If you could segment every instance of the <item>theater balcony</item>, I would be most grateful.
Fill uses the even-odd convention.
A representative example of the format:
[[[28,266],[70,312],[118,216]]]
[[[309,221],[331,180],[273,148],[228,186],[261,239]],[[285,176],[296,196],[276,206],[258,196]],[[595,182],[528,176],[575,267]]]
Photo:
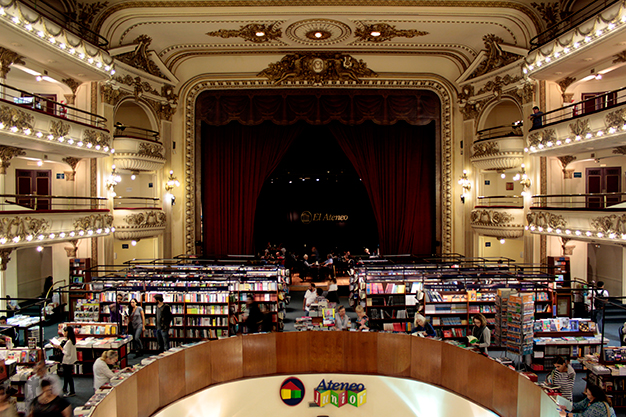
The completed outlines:
[[[85,197],[63,196],[2,194],[0,204],[0,249],[7,249],[30,246],[35,246],[109,235],[115,230],[112,224],[114,218],[105,207],[107,199],[102,197]]]
[[[164,147],[159,138],[159,133],[151,130],[136,127],[117,124],[115,130],[113,144],[115,151],[114,158],[114,162],[117,168],[128,170],[135,172],[148,171],[155,171],[161,169],[164,165],[166,161],[164,154]]]
[[[114,219],[113,224],[115,228],[114,238],[121,240],[134,240],[145,238],[154,237],[162,234],[166,226],[166,215],[159,205],[160,200],[158,198],[140,197],[115,197],[114,202]]]
[[[108,156],[114,152],[108,130],[104,128],[106,122],[105,118],[4,84],[0,85],[0,110],[0,145],[85,158],[99,158]]]
[[[2,33],[8,33],[12,35],[0,37],[0,46],[11,50],[20,55],[35,59],[50,69],[62,73],[69,74],[78,81],[83,82],[108,80],[115,72],[112,57],[102,49],[108,45],[107,40],[89,29],[86,25],[80,23],[70,17],[71,13],[65,13],[42,1],[14,0],[1,0],[0,5],[0,27],[7,29]]]
[[[521,125],[513,124],[515,125],[502,126],[486,129],[477,132],[477,138],[474,142],[472,148],[471,162],[476,168],[484,170],[499,170],[510,169],[519,167],[523,161],[524,141]]]
[[[620,51],[614,47],[626,41],[626,9],[623,1],[595,1],[588,2],[588,5],[547,28],[544,32],[531,40],[532,48],[525,59],[522,70],[525,75],[537,80],[543,80],[556,82],[570,76],[578,80],[589,74],[591,61],[596,74],[606,70],[611,70],[624,63],[614,63],[614,55]]]
[[[502,239],[509,239],[522,237],[524,232],[524,215],[523,196],[511,195],[513,196],[481,196],[477,197],[477,204],[473,209],[470,216],[471,226],[474,231],[481,235],[490,236]]]
[[[527,146],[526,151],[535,156],[559,156],[619,147],[623,145],[626,139],[626,87],[545,113],[543,117],[543,125],[540,129],[531,130],[527,137]]]
[[[563,238],[600,243],[624,243],[626,239],[626,203],[623,203],[626,193],[598,193],[594,194],[540,195],[532,195],[532,206],[527,216],[527,224],[525,228],[533,234],[556,236]]]

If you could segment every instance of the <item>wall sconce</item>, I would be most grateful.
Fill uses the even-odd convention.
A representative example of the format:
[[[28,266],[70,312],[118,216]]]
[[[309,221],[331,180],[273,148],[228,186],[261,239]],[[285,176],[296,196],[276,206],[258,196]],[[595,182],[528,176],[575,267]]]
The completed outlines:
[[[459,180],[458,182],[461,186],[463,190],[463,192],[461,195],[461,200],[463,204],[465,202],[465,198],[469,193],[471,189],[471,183],[469,179],[467,174],[467,170],[463,170],[463,174]]]
[[[115,197],[117,195],[115,191],[115,186],[121,182],[121,177],[120,175],[116,173],[116,166],[112,164],[112,171],[110,175],[107,179],[105,185],[106,183],[107,190],[108,188],[111,192],[112,197]]]
[[[178,181],[176,177],[173,176],[173,170],[170,170],[169,177],[168,177],[166,182],[165,187],[167,194],[166,194],[169,198],[171,202],[171,206],[175,204],[175,197],[172,193],[171,195],[171,190],[175,187],[176,187],[180,186],[180,182]]]
[[[522,186],[523,190],[521,193],[522,196],[525,196],[529,194],[528,189],[529,189],[531,185],[531,181],[525,171],[525,166],[523,163],[521,166],[521,171],[513,177],[514,182],[515,181],[519,181],[520,185]]]

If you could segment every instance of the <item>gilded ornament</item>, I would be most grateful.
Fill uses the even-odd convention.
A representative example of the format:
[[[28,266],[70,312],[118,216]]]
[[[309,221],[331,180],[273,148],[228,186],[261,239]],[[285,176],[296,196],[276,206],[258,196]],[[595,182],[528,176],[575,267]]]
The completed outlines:
[[[95,231],[99,229],[111,227],[113,220],[113,216],[109,214],[94,214],[77,219],[74,223],[74,229],[77,231],[86,231],[91,230]]]
[[[619,234],[626,234],[626,214],[612,214],[612,215],[600,217],[591,220],[590,225],[598,232],[602,232],[606,234],[614,233]]]
[[[83,134],[83,142],[87,144],[91,144],[93,148],[97,145],[99,145],[104,148],[105,146],[110,147],[110,136],[104,132],[91,130],[92,129],[86,129]]]
[[[533,102],[534,90],[534,85],[531,83],[525,83],[523,86],[519,87],[515,90],[515,94],[522,104],[527,104]]]
[[[148,54],[148,48],[152,40],[148,35],[141,35],[134,40],[134,43],[137,44],[134,50],[130,52],[116,56],[116,59],[129,65],[155,76],[166,79],[166,78],[155,63],[150,58]]]
[[[34,117],[33,115],[29,114],[22,110],[11,106],[0,106],[0,121],[7,127],[11,127],[15,126],[18,130],[33,129]]]
[[[13,249],[11,248],[2,248],[4,249],[0,249],[0,271],[6,271],[8,262],[9,262],[11,258],[10,257],[11,254]]]
[[[73,95],[75,95],[78,88],[82,83],[72,78],[68,78],[70,77],[63,79],[62,78],[62,82],[66,84],[72,91]]]
[[[95,18],[101,10],[103,10],[109,3],[105,1],[104,3],[97,2],[91,3],[80,3],[74,0],[70,0],[69,4],[74,4],[73,11],[67,12],[76,22],[90,28]]]
[[[7,75],[10,70],[10,66],[14,64],[26,65],[22,58],[25,58],[18,54],[6,48],[0,46],[0,78],[5,79]]]
[[[49,223],[45,219],[17,216],[12,218],[6,217],[0,219],[0,236],[8,241],[18,242],[26,240],[28,236],[35,238],[40,234],[49,229]]]
[[[81,158],[70,157],[66,157],[62,159],[62,161],[67,163],[72,169],[72,171],[75,171],[76,169],[77,164],[81,161]]]
[[[566,166],[570,163],[577,159],[576,156],[568,155],[564,155],[566,156],[560,156],[556,158],[560,161],[560,162],[562,166],[563,170],[565,170]]]
[[[626,121],[626,108],[623,108],[607,113],[605,117],[605,124],[607,128],[613,127],[614,128],[621,128]]]
[[[141,142],[139,145],[139,149],[138,154],[141,155],[160,159],[164,159],[162,154],[163,150],[163,146],[161,144],[151,143],[147,143]]]
[[[160,227],[165,226],[166,222],[166,215],[161,211],[155,211],[157,210],[140,213],[130,214],[125,217],[126,223],[133,227]]]
[[[105,84],[101,86],[101,97],[103,102],[107,104],[115,106],[119,103],[119,101],[125,97],[130,95],[130,94],[115,87],[109,84]]]
[[[411,38],[419,36],[424,36],[429,34],[429,32],[414,30],[415,29],[403,30],[396,29],[396,26],[385,23],[378,23],[376,24],[362,24],[362,27],[358,27],[355,32],[355,36],[358,37],[360,41],[378,43],[393,39],[393,38],[400,37]]]
[[[479,65],[474,72],[470,75],[469,79],[478,77],[496,69],[503,67],[523,57],[522,56],[515,54],[503,51],[500,45],[503,41],[502,39],[494,34],[488,34],[482,37],[486,51],[486,57]]]
[[[531,3],[531,6],[535,8],[541,15],[546,24],[547,27],[550,27],[560,22],[565,18],[566,18],[567,14],[563,9],[563,5],[561,0],[553,3]]]
[[[577,119],[574,123],[570,123],[569,126],[570,131],[573,135],[580,136],[582,137],[591,131],[589,125],[589,119]]]
[[[494,142],[478,143],[473,145],[473,151],[472,158],[481,157],[498,153],[499,151],[499,146],[498,142]]]
[[[572,77],[567,77],[557,82],[561,90],[562,94],[563,98],[565,93],[565,92],[570,85],[576,81],[576,78]]]
[[[626,62],[626,50],[623,51],[618,53],[612,56],[616,57],[615,58],[613,61],[614,64]]]
[[[550,227],[554,229],[561,227],[565,227],[567,223],[563,216],[554,214],[549,212],[537,211],[532,211],[527,214],[527,221],[529,226],[541,227],[546,228]]]
[[[369,78],[378,76],[375,72],[369,69],[363,60],[358,60],[348,55],[337,53],[312,52],[308,53],[287,55],[278,62],[269,64],[268,68],[260,72],[257,76],[267,78],[275,84],[281,84],[289,81],[294,82],[307,82],[316,85],[326,84],[333,81],[352,81],[361,84],[361,77]]]
[[[488,81],[483,88],[479,90],[477,94],[482,94],[486,92],[494,92],[498,99],[499,100],[502,94],[502,87],[518,81],[522,78],[519,76],[513,77],[507,74],[506,77],[496,76],[494,80]]]
[[[267,43],[278,39],[282,36],[282,32],[280,28],[280,21],[268,24],[256,23],[242,26],[237,30],[233,30],[221,29],[217,31],[207,32],[206,35],[215,37],[228,38],[238,37],[254,43]]]
[[[463,105],[460,105],[459,108],[464,117],[464,121],[469,120],[477,118],[480,112],[481,103],[479,102],[474,102],[470,103],[468,102]]]
[[[511,214],[505,212],[493,210],[483,209],[476,209],[472,211],[470,217],[472,223],[478,225],[488,226],[492,226],[503,225],[512,222],[513,218]]]
[[[64,137],[68,135],[71,127],[71,125],[60,120],[54,120],[52,121],[51,122],[50,133],[56,137]]]
[[[466,85],[462,87],[460,92],[459,92],[457,97],[459,102],[467,102],[474,94],[474,89],[473,85]]]
[[[626,155],[626,146],[619,146],[614,149],[613,149],[612,153],[615,154]]]
[[[19,148],[1,145],[0,146],[0,174],[5,175],[7,171],[6,171],[10,164],[11,159],[17,156],[21,156],[26,154],[26,152]]]

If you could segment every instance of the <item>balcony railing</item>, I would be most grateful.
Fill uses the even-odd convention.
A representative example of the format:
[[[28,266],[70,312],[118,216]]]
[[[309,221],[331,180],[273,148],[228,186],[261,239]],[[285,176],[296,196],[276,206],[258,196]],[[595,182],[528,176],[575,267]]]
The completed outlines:
[[[115,129],[114,138],[121,137],[126,137],[151,141],[156,142],[160,142],[159,132],[147,129],[131,126],[126,126],[116,122]]]
[[[63,119],[103,129],[106,127],[107,119],[101,116],[43,97],[33,93],[18,89],[8,85],[0,84],[0,101],[12,104],[20,108],[24,108]],[[6,120],[0,119],[0,124]]]
[[[523,124],[521,121],[510,125],[506,125],[485,129],[481,130],[477,132],[477,139],[473,142],[476,143],[482,140],[492,139],[511,136],[523,136],[522,128]]]
[[[114,210],[127,209],[131,209],[156,208],[160,208],[160,198],[144,197],[132,197],[116,196],[114,199]]]
[[[583,116],[588,115],[613,107],[626,103],[626,87],[600,95],[566,106],[545,113],[542,117],[542,127]]]
[[[532,195],[532,208],[555,209],[563,210],[574,209],[596,211],[594,210],[612,209],[626,211],[626,208],[613,207],[625,200],[626,193],[588,193],[585,194]]]
[[[108,40],[102,36],[93,31],[86,25],[76,18],[76,11],[72,12],[62,11],[44,1],[38,0],[18,0],[23,4],[72,33],[96,46],[103,48],[108,45]]]
[[[0,194],[0,211],[20,211],[29,212],[52,211],[83,211],[105,209],[106,203],[108,199],[104,197],[57,196],[51,195],[19,194]]]
[[[476,208],[482,208],[486,207],[497,208],[516,208],[523,209],[524,205],[524,197],[516,195],[511,195],[507,196],[478,196],[477,201]]]
[[[532,46],[531,51],[536,49],[541,46],[565,33],[586,21],[594,17],[603,10],[620,1],[616,0],[598,0],[593,1],[583,8],[571,14],[554,24],[538,35],[531,39],[530,43]]]

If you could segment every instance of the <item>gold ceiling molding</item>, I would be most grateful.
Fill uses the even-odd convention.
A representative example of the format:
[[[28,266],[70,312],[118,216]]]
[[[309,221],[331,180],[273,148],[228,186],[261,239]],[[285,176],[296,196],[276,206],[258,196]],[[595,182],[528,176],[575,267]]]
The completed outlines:
[[[257,7],[316,6],[357,7],[361,8],[373,6],[378,8],[401,7],[426,8],[438,7],[443,8],[497,8],[513,10],[521,13],[532,22],[535,32],[540,32],[543,26],[542,21],[534,10],[526,5],[516,2],[505,1],[443,0],[325,0],[243,0],[234,2],[229,0],[185,1],[178,0],[176,1],[132,1],[117,3],[105,9],[103,13],[98,15],[94,31],[99,33],[105,21],[114,14],[128,9],[149,8],[236,8]]]
[[[504,40],[494,34],[486,34],[483,38],[487,56],[479,65],[476,69],[468,78],[469,79],[475,78],[497,69],[505,66],[522,58],[522,56],[504,51],[500,46],[503,41]]]
[[[290,40],[294,42],[309,46],[314,46],[319,47],[324,46],[328,46],[343,42],[352,34],[351,28],[343,22],[331,19],[304,19],[289,25],[285,31],[285,36]]]
[[[482,209],[476,209],[472,211],[470,216],[471,220],[471,223],[481,225],[503,225],[512,222],[513,216],[506,212],[496,210]]]
[[[0,78],[5,79],[7,75],[10,70],[10,66],[14,64],[26,65],[23,59],[24,57],[16,53],[9,49],[0,46]]]
[[[483,88],[478,91],[477,95],[483,94],[487,92],[493,92],[496,96],[498,100],[501,98],[502,94],[503,87],[513,83],[516,83],[523,78],[520,76],[512,76],[508,74],[503,77],[497,76],[492,80],[488,81]]]
[[[355,35],[360,41],[378,43],[386,41],[398,37],[412,38],[415,37],[428,35],[429,32],[412,29],[408,30],[402,30],[396,29],[396,26],[385,23],[381,23],[371,24],[361,23],[362,26],[357,28]]]
[[[217,31],[207,32],[206,35],[215,37],[228,38],[237,37],[255,43],[268,43],[279,39],[282,35],[282,30],[279,28],[280,22],[268,23],[270,24],[260,23],[253,23],[242,26],[237,30],[221,29]]]
[[[136,213],[127,215],[124,219],[126,223],[130,226],[135,228],[148,227],[162,227],[166,225],[167,218],[166,214],[159,210],[151,210],[149,211]]]
[[[73,11],[67,12],[75,21],[87,27],[91,27],[94,21],[96,16],[104,9],[109,5],[108,0],[103,3],[99,2],[89,3],[80,3],[74,0],[70,0],[66,3],[73,4]]]
[[[13,106],[6,106],[2,105],[0,108],[0,122],[4,124],[4,126],[9,127],[15,127],[19,130],[23,130],[28,129],[33,130],[34,116],[29,114],[24,111]]]
[[[535,8],[539,13],[543,19],[546,23],[546,27],[552,26],[558,23],[567,17],[567,13],[563,9],[564,3],[562,0],[558,0],[558,1],[550,3],[531,3],[531,6]]]
[[[368,67],[363,60],[358,60],[349,55],[338,53],[325,53],[309,52],[311,53],[292,54],[285,56],[279,62],[271,64],[256,76],[268,79],[277,85],[289,82],[302,82],[315,85],[321,85],[336,81],[352,81],[358,83],[362,82],[361,78],[371,78],[379,76]]]
[[[131,52],[119,55],[114,58],[133,67],[160,78],[167,79],[167,78],[160,70],[156,64],[152,61],[148,55],[148,48],[152,41],[150,37],[144,34],[139,36],[132,42],[136,44],[135,49]]]
[[[25,241],[29,236],[31,241],[32,240],[45,231],[49,229],[50,225],[46,219],[17,216],[12,218],[4,217],[0,219],[0,238],[17,243],[21,241]]]
[[[11,159],[18,156],[22,156],[26,154],[26,152],[19,148],[8,146],[0,145],[0,174],[4,175],[8,171],[6,171],[10,164]]]

